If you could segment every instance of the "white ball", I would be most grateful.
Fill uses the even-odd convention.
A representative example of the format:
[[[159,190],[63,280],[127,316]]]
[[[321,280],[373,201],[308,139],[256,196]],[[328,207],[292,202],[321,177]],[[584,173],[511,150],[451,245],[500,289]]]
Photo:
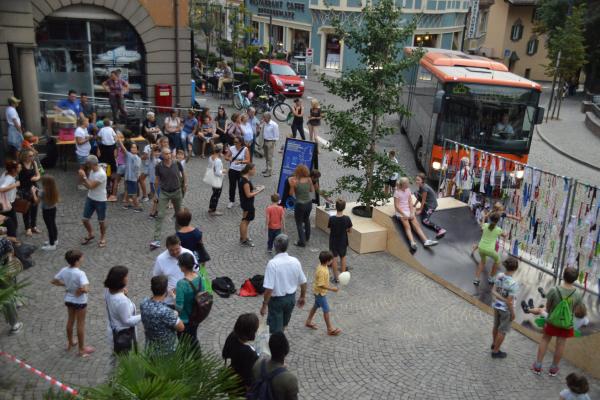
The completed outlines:
[[[348,284],[349,282],[351,277],[350,272],[347,271],[340,273],[338,279],[340,284],[343,286],[349,285]]]

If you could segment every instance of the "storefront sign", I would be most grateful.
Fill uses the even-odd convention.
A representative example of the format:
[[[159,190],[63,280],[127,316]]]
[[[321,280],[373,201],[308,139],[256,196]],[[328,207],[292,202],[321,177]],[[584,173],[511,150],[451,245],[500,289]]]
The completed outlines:
[[[258,13],[271,15],[274,17],[279,17],[287,19],[295,19],[295,11],[305,12],[305,4],[303,3],[287,1],[275,0],[250,0],[250,4],[258,7]]]
[[[284,194],[285,183],[288,178],[293,175],[295,169],[299,164],[303,164],[307,166],[310,171],[313,167],[313,160],[316,144],[313,142],[288,138],[287,137],[285,144],[277,192],[282,199]]]

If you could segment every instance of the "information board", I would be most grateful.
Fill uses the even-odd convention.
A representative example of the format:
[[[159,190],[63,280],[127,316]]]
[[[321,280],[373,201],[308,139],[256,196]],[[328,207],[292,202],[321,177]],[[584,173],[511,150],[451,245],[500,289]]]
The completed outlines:
[[[313,167],[313,158],[315,154],[316,144],[313,142],[289,138],[287,138],[285,143],[277,191],[282,200],[284,196],[285,181],[293,174],[295,169],[299,164],[303,164],[307,166],[310,171]]]

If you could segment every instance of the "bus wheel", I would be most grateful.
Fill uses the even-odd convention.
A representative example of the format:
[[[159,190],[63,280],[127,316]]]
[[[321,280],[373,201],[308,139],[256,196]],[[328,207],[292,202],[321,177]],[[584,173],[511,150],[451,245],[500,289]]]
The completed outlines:
[[[422,137],[420,137],[415,148],[415,160],[417,168],[422,172],[425,172],[425,168],[424,168],[422,163],[424,150],[423,147],[423,142]]]

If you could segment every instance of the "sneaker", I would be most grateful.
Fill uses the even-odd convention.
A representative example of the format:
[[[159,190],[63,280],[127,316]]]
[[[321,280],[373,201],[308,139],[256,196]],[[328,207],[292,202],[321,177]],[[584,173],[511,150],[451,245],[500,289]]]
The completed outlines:
[[[502,359],[507,357],[507,353],[502,351],[497,351],[499,352],[492,352],[491,355],[492,358],[498,358]]]
[[[479,286],[480,285],[480,281],[479,279],[475,279],[474,278],[473,283],[475,286]]]
[[[530,308],[526,301],[524,300],[522,301],[521,302],[521,306],[524,313],[528,314],[530,312],[529,309]]]
[[[532,298],[529,298],[527,303],[529,308],[533,308],[535,307],[534,302]]]
[[[149,245],[151,250],[153,250],[157,249],[161,247],[161,242],[157,240],[150,242],[150,244]]]
[[[434,240],[427,239],[424,243],[424,247],[430,247],[438,244],[438,241]]]
[[[543,288],[542,287],[538,287],[538,289],[537,289],[539,293],[542,298],[546,298],[546,294]]]
[[[43,245],[45,246],[50,244],[50,242],[48,241],[44,241]],[[59,244],[59,240],[57,239],[54,244],[54,245],[58,245]]]
[[[295,242],[294,244],[295,246],[303,248],[307,246],[306,245],[302,243],[298,242]]]
[[[263,173],[262,176],[265,177],[270,177],[273,175],[270,173]]]
[[[271,249],[267,249],[267,252],[270,254],[274,253],[273,252],[273,250]]]
[[[130,205],[124,205],[121,207],[125,210],[128,210],[132,208],[132,206]]]
[[[239,244],[245,247],[254,247],[254,245],[251,241],[247,240],[243,241]]]
[[[143,212],[144,211],[143,208],[139,207],[135,208],[132,210],[137,213]]]
[[[227,206],[228,209],[231,209],[232,208],[234,204],[233,202],[229,202]]]
[[[23,327],[23,323],[21,322],[17,322],[16,324],[11,327],[9,334],[12,335],[19,333],[22,329]]]
[[[156,219],[157,218],[157,214],[149,214],[148,218],[152,220]]]
[[[211,213],[211,215],[216,216],[222,216],[223,214],[222,212],[218,211],[213,211],[215,212]]]
[[[445,236],[445,235],[447,231],[443,228],[439,230],[436,235],[436,238],[439,239]]]
[[[535,374],[539,375],[541,374],[543,370],[542,365],[541,363],[534,362],[531,367],[532,372]]]
[[[148,202],[150,200],[149,197],[145,196],[147,197],[143,197],[142,200],[142,202]]]
[[[56,243],[55,245],[49,245],[49,244],[41,247],[42,250],[47,251],[53,251],[57,249]]]
[[[549,375],[550,377],[554,377],[558,375],[560,368],[556,366],[551,366],[549,370]]]

